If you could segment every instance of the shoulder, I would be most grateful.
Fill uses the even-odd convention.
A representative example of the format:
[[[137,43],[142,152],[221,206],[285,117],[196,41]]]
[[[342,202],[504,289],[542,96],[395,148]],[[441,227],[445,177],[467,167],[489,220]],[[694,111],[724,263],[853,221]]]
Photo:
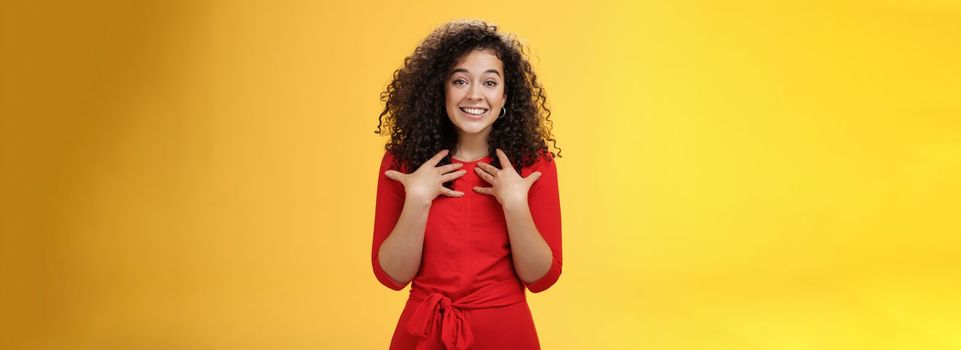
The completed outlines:
[[[382,191],[391,192],[400,197],[403,198],[404,192],[404,188],[402,184],[387,177],[386,172],[389,170],[398,170],[394,163],[395,159],[394,155],[389,151],[385,151],[382,157],[378,177],[378,193],[387,193]]]
[[[389,169],[398,170],[398,167],[396,163],[396,156],[389,150],[385,150],[382,157],[380,167],[383,172]]]
[[[543,176],[545,172],[549,172],[553,173],[556,172],[556,160],[550,152],[546,151],[540,151],[536,160],[529,166],[522,168],[522,175],[526,177],[528,175],[536,171],[540,171]]]
[[[535,172],[540,172],[540,176],[538,180],[533,183],[529,191],[529,195],[533,198],[542,194],[557,194],[558,180],[556,164],[556,160],[550,152],[542,151],[539,155],[538,159],[530,166],[523,169],[521,173],[522,177],[526,177]],[[548,188],[549,190],[544,191],[543,188]]]
[[[395,170],[404,173],[409,173],[408,168],[393,152],[389,150],[385,150],[380,164],[381,172],[382,173],[387,170]]]
[[[385,150],[382,156],[382,158],[380,164],[380,168],[382,172],[387,170],[390,169],[393,162],[394,158],[390,151],[389,150]]]
[[[395,158],[393,154],[390,150],[385,149],[382,156],[382,163],[386,163],[391,161]]]

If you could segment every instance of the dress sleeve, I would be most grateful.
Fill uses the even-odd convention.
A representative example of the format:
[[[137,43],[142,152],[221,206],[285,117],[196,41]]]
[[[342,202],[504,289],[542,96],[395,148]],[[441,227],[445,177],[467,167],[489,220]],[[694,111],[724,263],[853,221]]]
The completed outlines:
[[[548,153],[539,161],[540,165],[529,172],[540,171],[542,176],[532,185],[528,195],[529,207],[536,227],[551,249],[552,253],[552,264],[546,275],[531,283],[524,283],[531,292],[536,293],[546,290],[556,282],[561,274],[562,260],[561,219],[556,162]]]
[[[404,288],[407,284],[401,284],[397,282],[384,271],[378,259],[378,254],[381,244],[390,234],[398,220],[404,205],[405,192],[402,184],[387,177],[384,173],[390,169],[393,158],[389,152],[385,152],[381,162],[378,178],[374,222],[374,229],[372,249],[372,263],[374,274],[378,281],[387,287],[398,291]]]

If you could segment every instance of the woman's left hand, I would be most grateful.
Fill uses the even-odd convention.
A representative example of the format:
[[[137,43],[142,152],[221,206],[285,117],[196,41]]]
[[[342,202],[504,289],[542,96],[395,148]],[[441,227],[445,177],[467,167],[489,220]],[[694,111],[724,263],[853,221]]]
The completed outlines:
[[[473,188],[476,192],[494,196],[503,207],[511,207],[527,204],[528,192],[532,184],[541,177],[541,172],[535,171],[525,178],[520,175],[512,166],[505,153],[499,149],[495,150],[503,169],[499,169],[488,163],[478,162],[477,167],[474,168],[475,172],[484,180],[492,185],[492,187],[486,187],[474,186]]]

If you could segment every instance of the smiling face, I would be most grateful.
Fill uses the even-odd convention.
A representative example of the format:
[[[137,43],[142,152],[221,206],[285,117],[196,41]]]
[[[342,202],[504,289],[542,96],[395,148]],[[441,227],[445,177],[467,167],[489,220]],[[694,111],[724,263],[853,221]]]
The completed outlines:
[[[445,82],[446,111],[452,123],[456,126],[458,134],[462,138],[467,135],[475,136],[484,136],[489,135],[492,125],[500,113],[502,108],[506,102],[503,65],[502,61],[494,55],[494,51],[486,50],[475,50],[462,57],[455,65]]]

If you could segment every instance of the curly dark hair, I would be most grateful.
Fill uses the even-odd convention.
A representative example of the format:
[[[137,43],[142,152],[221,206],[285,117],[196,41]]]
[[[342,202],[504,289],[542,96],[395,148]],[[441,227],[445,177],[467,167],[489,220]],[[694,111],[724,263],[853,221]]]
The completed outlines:
[[[529,51],[516,37],[498,32],[497,26],[476,20],[457,20],[440,26],[421,42],[411,55],[405,58],[403,67],[395,71],[392,80],[380,96],[385,106],[379,117],[376,133],[381,135],[389,129],[390,141],[384,146],[394,157],[394,167],[412,172],[442,149],[451,150],[439,165],[450,164],[458,138],[454,125],[447,116],[444,83],[460,58],[474,50],[491,49],[503,63],[508,116],[494,121],[488,141],[492,164],[501,167],[494,151],[498,148],[504,151],[516,169],[533,164],[540,157],[560,157],[560,150],[550,132],[553,126],[543,87],[539,82],[527,58]],[[556,154],[548,149],[548,140],[559,150]]]

